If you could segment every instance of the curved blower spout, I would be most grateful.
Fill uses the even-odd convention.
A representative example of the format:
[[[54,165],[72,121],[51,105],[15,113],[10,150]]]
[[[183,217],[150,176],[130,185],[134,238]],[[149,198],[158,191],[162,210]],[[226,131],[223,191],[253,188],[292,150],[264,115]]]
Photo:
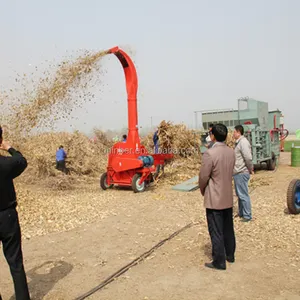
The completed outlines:
[[[128,136],[127,141],[133,143],[138,144],[135,146],[140,147],[140,141],[138,131],[138,126],[137,103],[137,91],[138,83],[136,70],[134,65],[130,57],[122,50],[117,47],[115,47],[108,50],[107,53],[114,54],[119,60],[122,65],[125,74],[126,86],[128,102]]]

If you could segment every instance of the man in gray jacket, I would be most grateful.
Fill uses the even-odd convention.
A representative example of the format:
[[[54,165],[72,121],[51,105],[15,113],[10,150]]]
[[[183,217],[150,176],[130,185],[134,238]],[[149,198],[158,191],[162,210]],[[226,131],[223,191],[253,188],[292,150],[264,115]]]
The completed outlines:
[[[252,157],[252,153],[251,146],[248,140],[244,135],[244,129],[242,125],[236,125],[234,132],[234,137],[236,141],[235,146],[235,154],[236,158],[233,176],[236,194],[238,198],[238,203],[239,217],[241,217],[243,222],[249,222],[252,218],[251,205],[251,201],[249,195],[248,189],[248,185],[250,178],[250,174],[254,174],[253,168]]]

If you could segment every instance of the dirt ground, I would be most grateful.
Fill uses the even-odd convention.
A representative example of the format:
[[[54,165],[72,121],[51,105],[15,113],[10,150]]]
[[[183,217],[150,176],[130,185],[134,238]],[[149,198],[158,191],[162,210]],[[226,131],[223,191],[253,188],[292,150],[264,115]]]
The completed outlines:
[[[300,178],[300,170],[289,166],[290,154],[284,152],[281,156],[280,165],[276,172],[258,171],[253,180],[265,182],[251,189],[251,195],[254,220],[249,223],[242,223],[235,217],[235,227],[237,243],[236,263],[227,265],[227,271],[219,271],[207,269],[202,265],[210,260],[211,248],[206,223],[202,197],[198,191],[188,193],[173,191],[170,186],[158,186],[140,194],[135,194],[130,190],[117,190],[101,191],[96,180],[85,186],[72,191],[53,192],[43,188],[18,185],[19,190],[26,188],[27,194],[34,194],[37,200],[41,194],[48,197],[49,203],[29,202],[25,204],[52,207],[54,216],[51,220],[33,213],[32,221],[21,219],[26,206],[22,204],[19,209],[24,239],[23,245],[25,263],[32,299],[75,299],[95,287],[109,276],[165,238],[190,222],[199,222],[178,235],[155,251],[145,260],[87,299],[157,300],[208,299],[273,299],[300,299],[300,215],[294,216],[285,213],[286,205],[286,193],[289,182],[295,178]],[[13,299],[13,288],[7,264],[1,255],[0,262],[0,288],[3,300]],[[69,214],[60,215],[60,206],[70,206]],[[75,213],[78,221],[74,224],[68,221]],[[65,224],[62,232],[57,226],[60,222]]]

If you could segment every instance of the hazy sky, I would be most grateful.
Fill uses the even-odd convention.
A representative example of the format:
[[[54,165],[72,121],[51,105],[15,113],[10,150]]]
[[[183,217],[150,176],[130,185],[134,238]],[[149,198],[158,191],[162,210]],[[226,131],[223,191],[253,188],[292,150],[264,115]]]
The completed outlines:
[[[240,0],[214,1],[188,0],[184,1],[158,0],[145,1],[131,0],[127,1],[77,0],[1,0],[0,21],[1,42],[0,69],[0,86],[5,89],[13,86],[16,72],[29,74],[34,66],[42,68],[46,60],[59,62],[63,57],[80,49],[99,50],[110,48],[117,45],[134,50],[133,59],[137,68],[139,83],[138,97],[139,101],[139,126],[150,126],[152,116],[154,126],[163,119],[194,125],[194,110],[236,108],[238,97],[248,96],[269,103],[269,109],[281,109],[285,116],[286,127],[290,129],[300,128],[299,76],[300,70],[300,0],[272,0],[248,1]],[[123,72],[120,63],[113,55],[102,60],[103,68],[107,69],[107,74],[101,77],[103,83],[96,94],[97,100],[95,105],[91,103],[85,106],[85,110],[77,110],[75,114],[83,113],[78,120],[60,125],[62,129],[72,127],[86,131],[95,126],[110,129],[127,126],[127,104]]]

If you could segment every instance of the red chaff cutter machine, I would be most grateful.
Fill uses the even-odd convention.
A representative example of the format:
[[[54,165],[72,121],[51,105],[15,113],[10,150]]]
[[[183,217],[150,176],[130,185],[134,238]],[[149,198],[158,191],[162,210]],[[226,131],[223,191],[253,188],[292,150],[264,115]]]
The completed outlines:
[[[163,165],[166,160],[174,158],[172,153],[164,154],[154,154],[150,155],[144,146],[141,145],[138,130],[137,97],[137,91],[138,83],[136,69],[130,57],[122,50],[117,47],[108,50],[108,53],[113,54],[118,58],[124,70],[126,82],[126,87],[128,98],[128,131],[127,140],[124,142],[117,142],[111,149],[108,160],[107,172],[103,173],[100,179],[100,185],[103,190],[113,187],[114,185],[123,186],[131,186],[134,192],[143,192],[148,184],[153,180],[153,173],[155,172],[158,165]]]

